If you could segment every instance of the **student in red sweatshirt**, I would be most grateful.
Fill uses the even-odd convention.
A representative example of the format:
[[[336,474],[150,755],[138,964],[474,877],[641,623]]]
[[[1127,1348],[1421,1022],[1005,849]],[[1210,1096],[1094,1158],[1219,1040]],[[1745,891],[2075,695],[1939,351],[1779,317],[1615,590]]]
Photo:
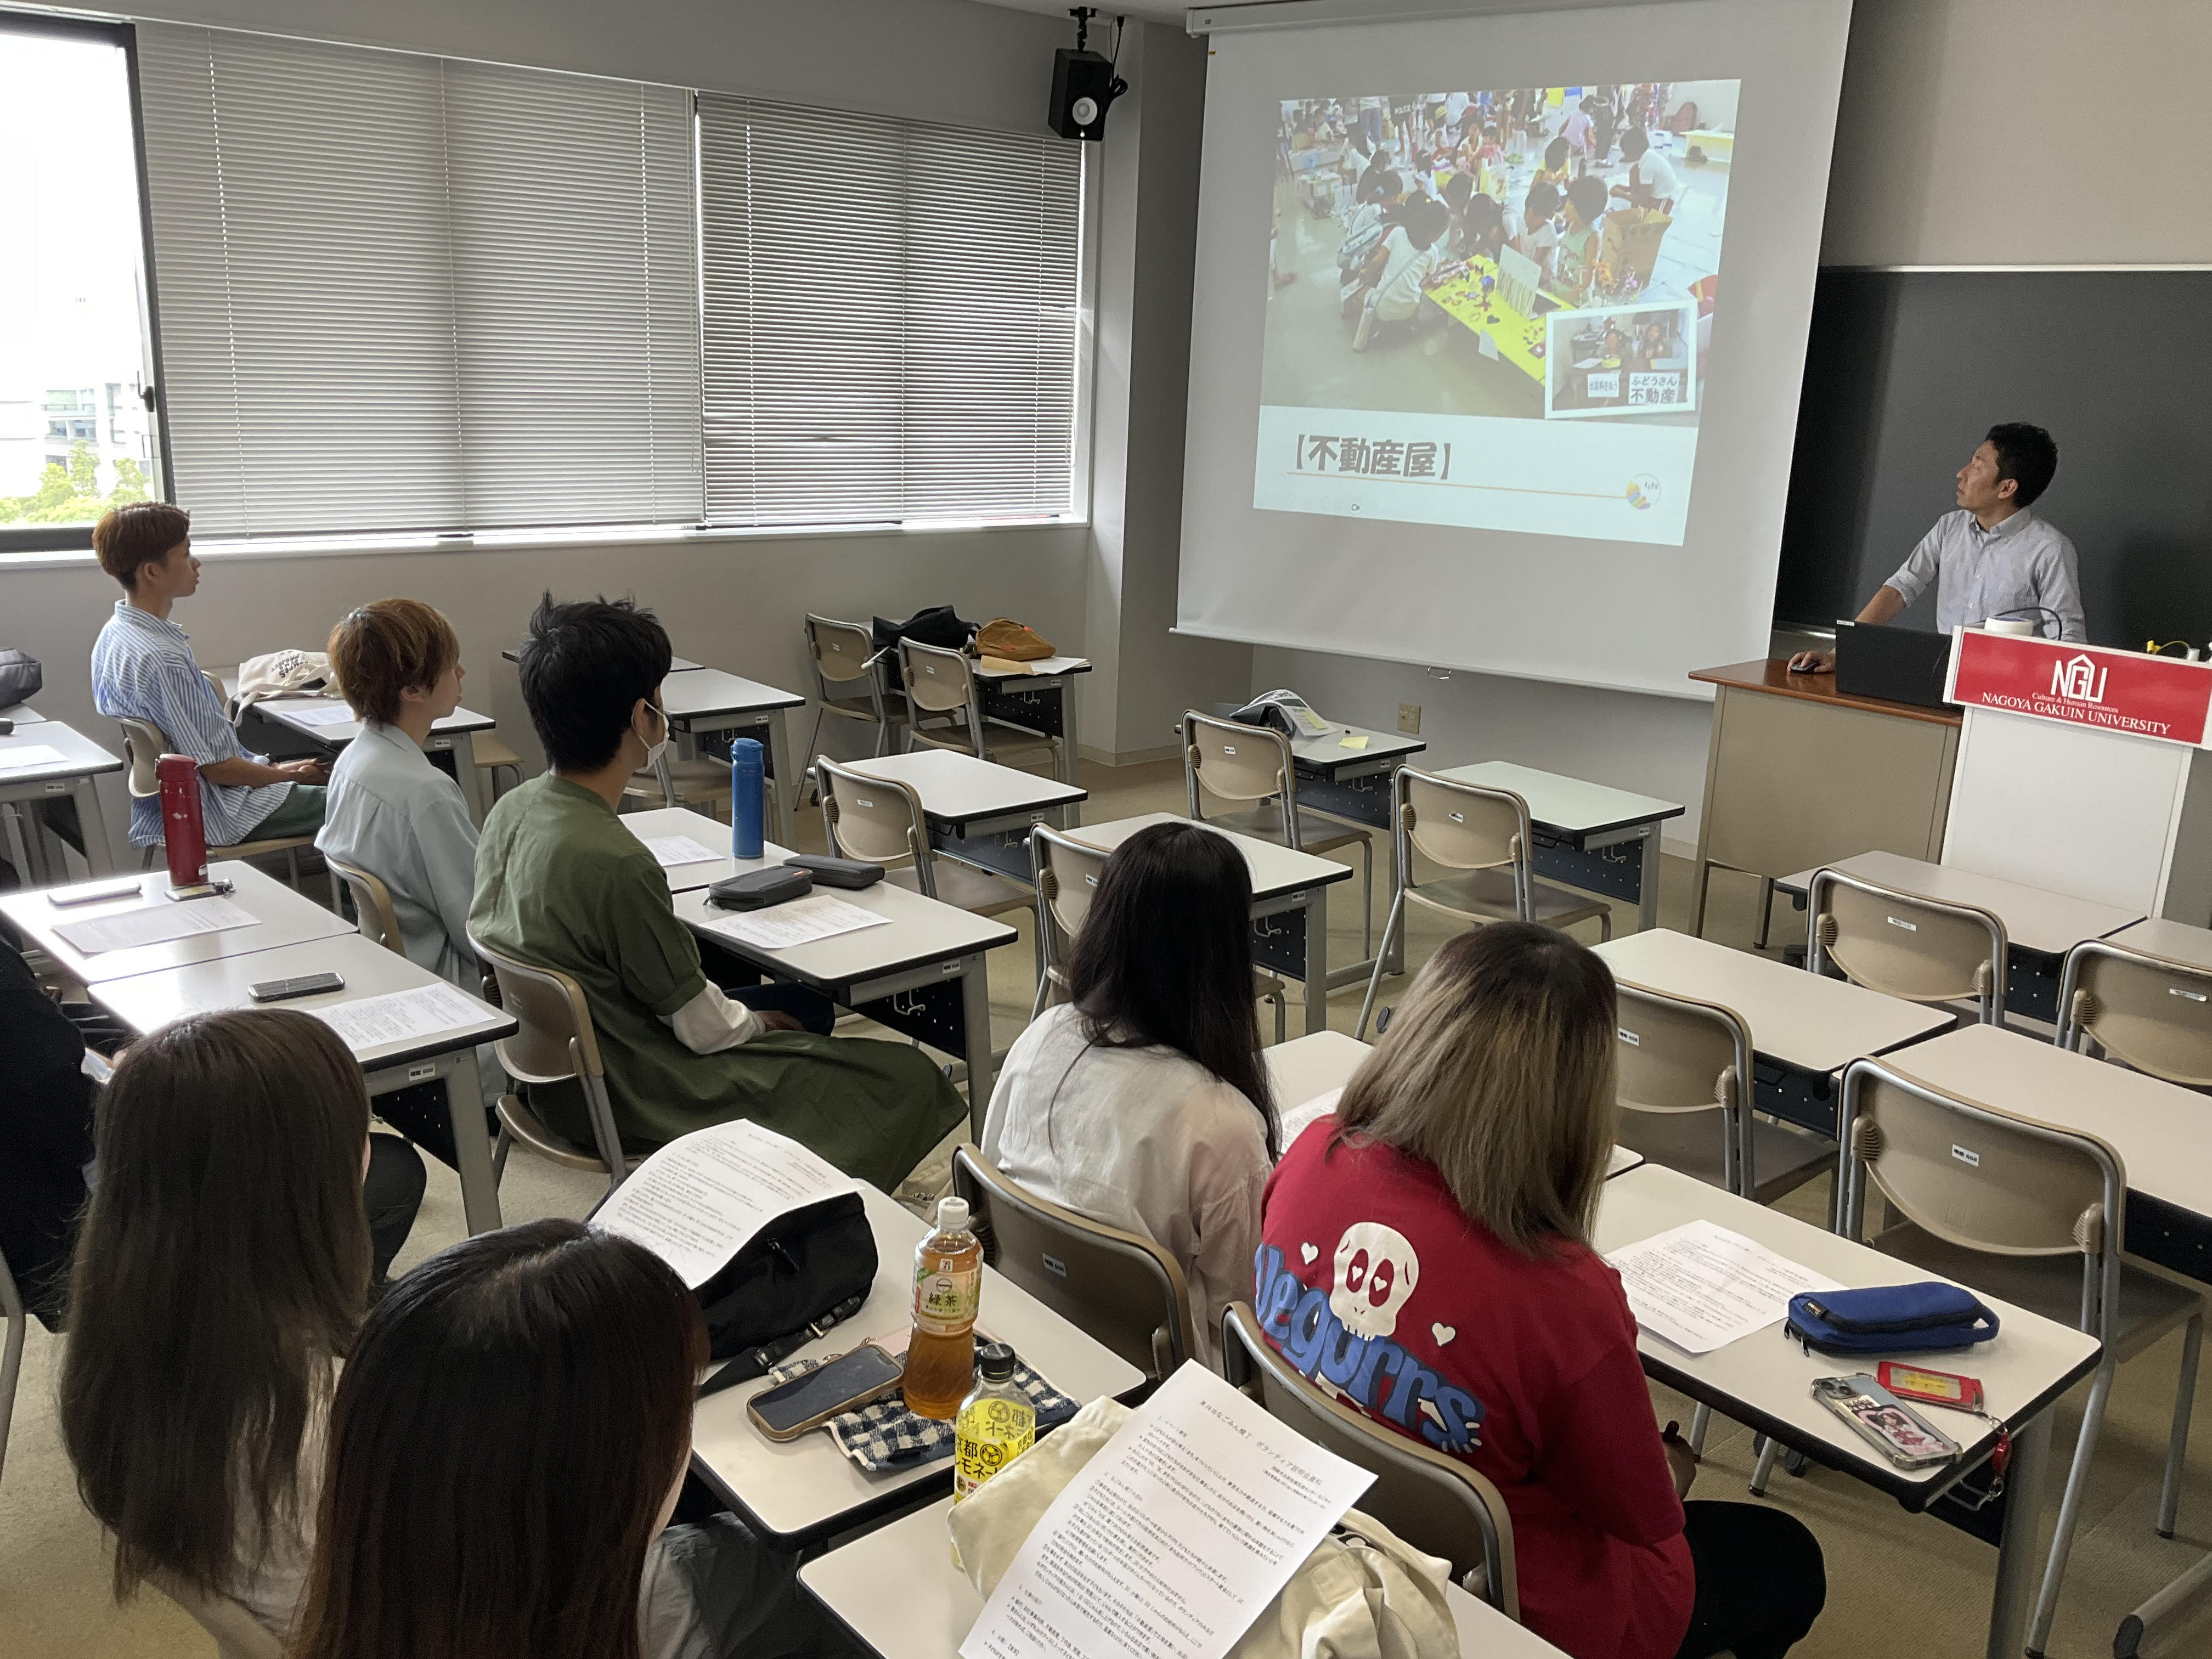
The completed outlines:
[[[1499,922],[1454,938],[1422,971],[1380,1045],[1347,1085],[1335,1115],[1312,1124],[1285,1153],[1267,1187],[1254,1301],[1266,1337],[1303,1372],[1380,1422],[1467,1461],[1500,1488],[1512,1516],[1522,1621],[1577,1659],[1778,1658],[1808,1632],[1825,1600],[1820,1546],[1799,1522],[1770,1505],[1681,1502],[1694,1470],[1686,1445],[1660,1435],[1637,1353],[1637,1328],[1618,1277],[1587,1242],[1605,1177],[1614,1108],[1615,989],[1604,962],[1560,933],[1533,924]]]

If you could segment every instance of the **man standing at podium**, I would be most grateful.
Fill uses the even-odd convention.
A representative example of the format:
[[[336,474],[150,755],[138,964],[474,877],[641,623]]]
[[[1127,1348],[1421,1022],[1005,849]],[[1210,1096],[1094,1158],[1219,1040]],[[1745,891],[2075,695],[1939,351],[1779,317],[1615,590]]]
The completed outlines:
[[[2056,474],[2057,447],[2045,428],[2023,422],[1994,425],[1957,477],[1957,510],[1942,516],[1856,617],[1858,623],[1889,623],[1933,581],[1936,582],[1936,629],[1948,635],[1955,625],[1978,626],[1990,618],[2020,612],[2033,618],[2043,635],[2077,641],[2087,639],[2075,550],[2068,537],[2029,510]],[[1826,672],[1834,669],[1833,652],[1807,651],[1790,659],[1791,672]]]

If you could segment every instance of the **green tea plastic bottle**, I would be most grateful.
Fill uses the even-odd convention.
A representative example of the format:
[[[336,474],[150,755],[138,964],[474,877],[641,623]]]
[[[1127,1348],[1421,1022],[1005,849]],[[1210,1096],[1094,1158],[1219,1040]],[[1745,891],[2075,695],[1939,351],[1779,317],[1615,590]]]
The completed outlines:
[[[978,1313],[982,1269],[981,1243],[969,1229],[969,1210],[965,1200],[948,1196],[939,1204],[936,1230],[917,1246],[912,1331],[902,1384],[906,1405],[919,1416],[952,1422],[974,1381],[974,1327]]]

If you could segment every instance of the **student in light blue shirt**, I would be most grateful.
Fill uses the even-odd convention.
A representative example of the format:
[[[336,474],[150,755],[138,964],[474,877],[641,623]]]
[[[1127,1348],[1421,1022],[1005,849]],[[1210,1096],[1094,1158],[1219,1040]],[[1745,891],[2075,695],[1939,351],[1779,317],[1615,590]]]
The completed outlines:
[[[210,847],[314,832],[323,819],[325,770],[319,762],[306,760],[274,763],[244,750],[217,696],[203,676],[184,629],[170,619],[173,605],[198,589],[200,562],[190,551],[188,513],[169,503],[144,501],[112,509],[94,526],[94,544],[101,566],[125,591],[95,642],[90,660],[94,705],[103,715],[147,720],[161,732],[170,751],[198,762],[206,840]],[[133,798],[130,839],[142,848],[161,844],[162,823],[159,796]]]
[[[459,707],[464,675],[457,636],[445,618],[426,603],[392,598],[358,607],[339,623],[328,641],[334,679],[363,726],[332,768],[325,823],[315,842],[326,857],[376,877],[389,891],[408,959],[474,994],[480,989],[482,971],[469,945],[465,929],[473,887],[477,833],[458,782],[431,763],[424,749],[434,725]]]

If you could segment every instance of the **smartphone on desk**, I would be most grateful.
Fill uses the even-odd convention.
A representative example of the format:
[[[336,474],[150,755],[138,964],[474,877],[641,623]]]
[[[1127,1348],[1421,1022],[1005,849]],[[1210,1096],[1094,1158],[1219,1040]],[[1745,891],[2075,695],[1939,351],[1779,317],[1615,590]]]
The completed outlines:
[[[757,1393],[747,1402],[747,1414],[759,1431],[770,1441],[787,1442],[815,1429],[836,1417],[880,1399],[899,1388],[905,1362],[871,1340],[802,1376]]]
[[[1960,1455],[1960,1446],[1933,1427],[1871,1376],[1860,1374],[1819,1378],[1811,1386],[1814,1396],[1900,1469],[1913,1470],[1952,1461]]]

